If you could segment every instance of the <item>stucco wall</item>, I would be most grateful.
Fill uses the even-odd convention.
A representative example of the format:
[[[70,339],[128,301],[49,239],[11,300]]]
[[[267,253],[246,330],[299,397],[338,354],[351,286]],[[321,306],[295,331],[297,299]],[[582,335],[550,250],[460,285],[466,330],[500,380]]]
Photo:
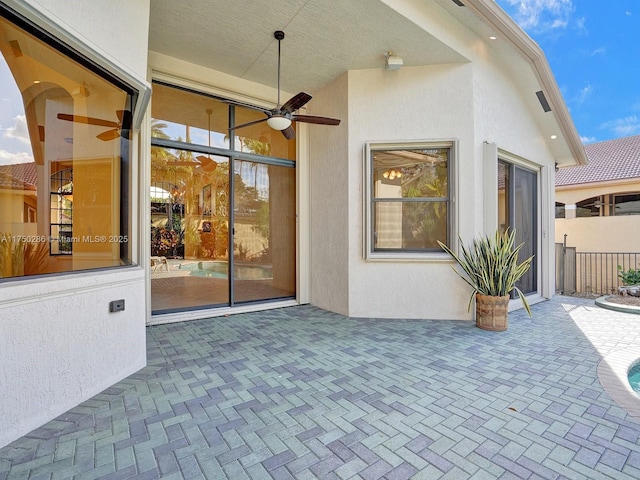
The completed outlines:
[[[98,393],[124,377],[142,368],[146,361],[143,290],[144,270],[132,266],[124,271],[103,274],[91,273],[75,274],[57,278],[54,282],[44,279],[23,281],[3,284],[0,295],[0,445],[4,445]],[[125,299],[125,312],[109,313],[109,301]]]
[[[561,244],[564,240],[564,235],[567,234],[567,245],[573,247],[579,252],[621,252],[636,253],[640,252],[640,215],[628,215],[624,216],[616,216],[561,218],[555,219],[555,241]],[[626,180],[562,187],[556,190],[556,201],[569,205],[574,205],[578,202],[593,197],[601,195],[640,191],[640,181],[636,179]]]
[[[367,141],[457,140],[456,194],[463,196],[465,203],[451,204],[457,211],[460,225],[467,231],[473,231],[478,220],[467,206],[473,205],[473,192],[468,192],[468,186],[473,177],[473,170],[468,170],[473,163],[472,69],[470,64],[422,67],[405,67],[398,71],[387,71],[383,69],[353,71],[349,73],[349,178],[348,189],[350,210],[349,215],[349,314],[356,317],[469,319],[471,315],[467,310],[468,291],[466,286],[451,270],[452,263],[446,259],[413,262],[393,261],[365,261],[363,253],[363,201],[364,171],[363,148]]]
[[[310,107],[321,105],[322,110],[316,114],[342,119],[339,127],[313,126],[309,128],[310,226],[310,302],[316,306],[347,315],[349,311],[349,272],[350,236],[352,232],[348,227],[350,216],[349,212],[355,208],[349,194],[352,165],[347,156],[349,125],[348,75],[345,74],[316,94]]]
[[[29,4],[82,41],[92,46],[92,48],[122,68],[146,79],[148,48],[148,33],[150,6],[150,0],[71,1],[65,0],[25,0],[24,4]]]
[[[565,234],[567,234],[567,246],[576,247],[576,252],[583,252],[640,253],[640,215],[593,217],[565,219],[560,218],[555,220],[556,227],[555,238],[556,243],[563,243]]]
[[[4,283],[0,289],[0,447],[89,398],[117,381],[142,368],[146,362],[145,337],[145,277],[143,268],[130,267],[124,269],[78,273],[34,279],[22,279]],[[149,0],[115,0],[111,2],[69,2],[64,0],[29,1],[42,15],[36,20],[49,29],[52,20],[115,64],[145,80],[146,74]],[[126,304],[125,312],[109,313],[109,301],[124,299]]]
[[[541,267],[540,290],[543,295],[552,295],[554,274],[552,248],[554,239],[552,189],[554,160],[539,127],[532,118],[522,92],[504,73],[502,66],[489,56],[479,56],[470,64],[409,67],[393,72],[382,69],[349,71],[348,76],[348,150],[342,153],[333,145],[332,159],[347,154],[348,178],[327,176],[322,185],[341,204],[346,193],[349,209],[347,222],[340,214],[333,219],[348,230],[348,270],[333,268],[332,273],[341,272],[337,282],[323,282],[324,297],[344,300],[345,274],[348,279],[348,314],[355,317],[471,319],[472,313],[467,312],[468,288],[451,270],[451,262],[439,260],[413,261],[365,261],[363,253],[363,148],[366,142],[448,139],[457,141],[457,162],[455,176],[457,230],[466,242],[489,227],[483,220],[490,210],[497,210],[497,189],[493,199],[485,194],[483,144],[489,142],[530,164],[532,168],[540,168],[540,238],[536,262]],[[343,258],[342,246],[335,249],[336,258]],[[321,152],[312,154],[322,156],[326,146],[318,142]],[[334,87],[325,89],[329,99],[334,93]],[[334,310],[328,302],[318,305]]]
[[[555,289],[554,223],[555,212],[554,205],[555,160],[547,142],[553,142],[543,134],[543,125],[538,124],[533,117],[533,109],[541,109],[532,91],[524,89],[507,74],[507,70],[501,59],[489,54],[484,49],[477,49],[474,61],[474,99],[475,145],[477,155],[481,154],[482,145],[486,142],[494,143],[503,155],[512,156],[506,160],[517,162],[521,160],[524,167],[538,170],[539,188],[538,214],[539,220],[539,239],[538,250],[534,262],[539,271],[538,279],[540,292],[543,297],[553,296]],[[494,204],[497,200],[497,193],[492,199],[485,199],[480,212],[476,204],[476,215],[483,215],[489,209],[495,209]],[[475,188],[484,187],[476,181]],[[487,230],[498,227],[486,225]],[[544,114],[551,116],[551,111]]]
[[[569,205],[588,199],[595,196],[610,194],[616,194],[630,192],[640,192],[640,179],[625,180],[578,185],[566,187],[561,187],[556,190],[556,201]]]

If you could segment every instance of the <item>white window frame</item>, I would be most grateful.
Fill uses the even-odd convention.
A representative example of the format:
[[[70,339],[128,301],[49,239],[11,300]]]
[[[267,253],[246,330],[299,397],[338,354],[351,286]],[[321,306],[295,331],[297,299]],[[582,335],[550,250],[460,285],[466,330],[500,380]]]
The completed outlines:
[[[400,149],[406,150],[413,149],[448,148],[450,153],[449,158],[449,181],[448,190],[449,194],[448,209],[448,239],[449,245],[455,252],[457,248],[458,222],[458,211],[456,189],[459,182],[458,171],[458,141],[454,139],[430,139],[426,140],[394,141],[376,141],[366,142],[364,146],[363,165],[364,178],[363,195],[363,256],[366,261],[378,262],[450,262],[451,258],[448,253],[431,251],[427,252],[405,251],[373,251],[373,215],[372,152],[379,150]]]

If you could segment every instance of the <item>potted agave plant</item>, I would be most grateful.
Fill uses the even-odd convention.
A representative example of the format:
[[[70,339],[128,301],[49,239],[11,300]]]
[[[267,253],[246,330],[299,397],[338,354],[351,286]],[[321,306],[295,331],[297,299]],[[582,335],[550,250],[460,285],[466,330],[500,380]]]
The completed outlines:
[[[469,303],[469,310],[474,299],[476,303],[476,326],[483,329],[495,331],[503,331],[507,329],[508,304],[511,292],[515,290],[518,294],[527,312],[531,317],[530,307],[523,293],[515,284],[527,271],[530,267],[533,256],[518,263],[518,256],[523,244],[515,246],[515,230],[508,229],[503,232],[497,231],[492,235],[486,235],[474,240],[472,245],[467,249],[459,236],[460,251],[459,256],[443,243],[438,242],[442,249],[451,255],[462,269],[464,275],[454,268],[455,272],[473,289]]]

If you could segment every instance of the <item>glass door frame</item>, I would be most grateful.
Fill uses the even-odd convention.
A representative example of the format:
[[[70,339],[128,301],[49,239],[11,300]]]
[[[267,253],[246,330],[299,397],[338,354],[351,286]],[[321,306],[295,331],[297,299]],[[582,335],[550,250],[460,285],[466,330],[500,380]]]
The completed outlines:
[[[171,149],[184,150],[192,153],[210,155],[227,158],[229,162],[229,203],[228,220],[229,224],[228,241],[228,268],[227,272],[228,282],[228,303],[197,306],[186,308],[172,308],[153,311],[153,305],[150,306],[151,315],[161,315],[184,312],[194,310],[210,309],[239,306],[254,303],[268,303],[282,300],[282,298],[264,299],[252,301],[237,302],[235,298],[234,280],[235,264],[234,248],[235,232],[235,200],[234,196],[235,188],[235,166],[238,161],[248,161],[266,165],[270,165],[288,168],[298,169],[298,161],[246,152],[242,152],[235,149],[235,129],[231,128],[229,132],[229,149],[150,136],[150,146]],[[294,257],[296,267],[294,283],[297,288],[291,298],[296,299],[298,294],[297,289],[299,284],[297,263],[299,258],[297,254],[298,246],[296,241]],[[229,125],[235,125],[235,105],[229,100]],[[211,96],[195,90],[186,89],[196,94],[206,96]],[[298,186],[294,189],[297,197]],[[297,183],[298,177],[297,171],[295,177]],[[183,87],[174,86],[179,89]],[[297,202],[296,197],[293,204]]]
[[[516,210],[515,206],[516,200],[516,174],[518,171],[535,175],[535,188],[532,201],[533,208],[532,217],[532,231],[530,237],[532,244],[532,253],[534,257],[530,270],[526,275],[532,275],[533,290],[529,291],[522,291],[526,295],[537,295],[541,294],[541,279],[542,275],[541,268],[540,256],[542,252],[541,237],[541,216],[541,169],[533,165],[527,165],[502,155],[498,156],[498,165],[503,165],[507,171],[507,179],[505,200],[507,227],[512,228],[516,223]],[[516,228],[516,244],[527,240],[521,238]],[[517,298],[515,291],[511,293],[511,298]],[[502,226],[498,224],[498,229]]]

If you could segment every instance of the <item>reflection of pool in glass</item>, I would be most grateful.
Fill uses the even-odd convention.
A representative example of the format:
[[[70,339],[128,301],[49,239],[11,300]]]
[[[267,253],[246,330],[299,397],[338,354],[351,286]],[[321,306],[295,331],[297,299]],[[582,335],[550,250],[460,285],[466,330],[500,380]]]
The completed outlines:
[[[640,395],[640,363],[636,363],[628,372],[628,379],[630,384],[632,388],[636,393]]]
[[[226,279],[228,275],[228,262],[220,261],[201,261],[187,264],[181,264],[179,267],[180,270],[186,270],[190,271],[190,275],[194,276],[216,278]],[[272,267],[269,265],[234,265],[234,278],[237,280],[259,280],[272,278]]]

